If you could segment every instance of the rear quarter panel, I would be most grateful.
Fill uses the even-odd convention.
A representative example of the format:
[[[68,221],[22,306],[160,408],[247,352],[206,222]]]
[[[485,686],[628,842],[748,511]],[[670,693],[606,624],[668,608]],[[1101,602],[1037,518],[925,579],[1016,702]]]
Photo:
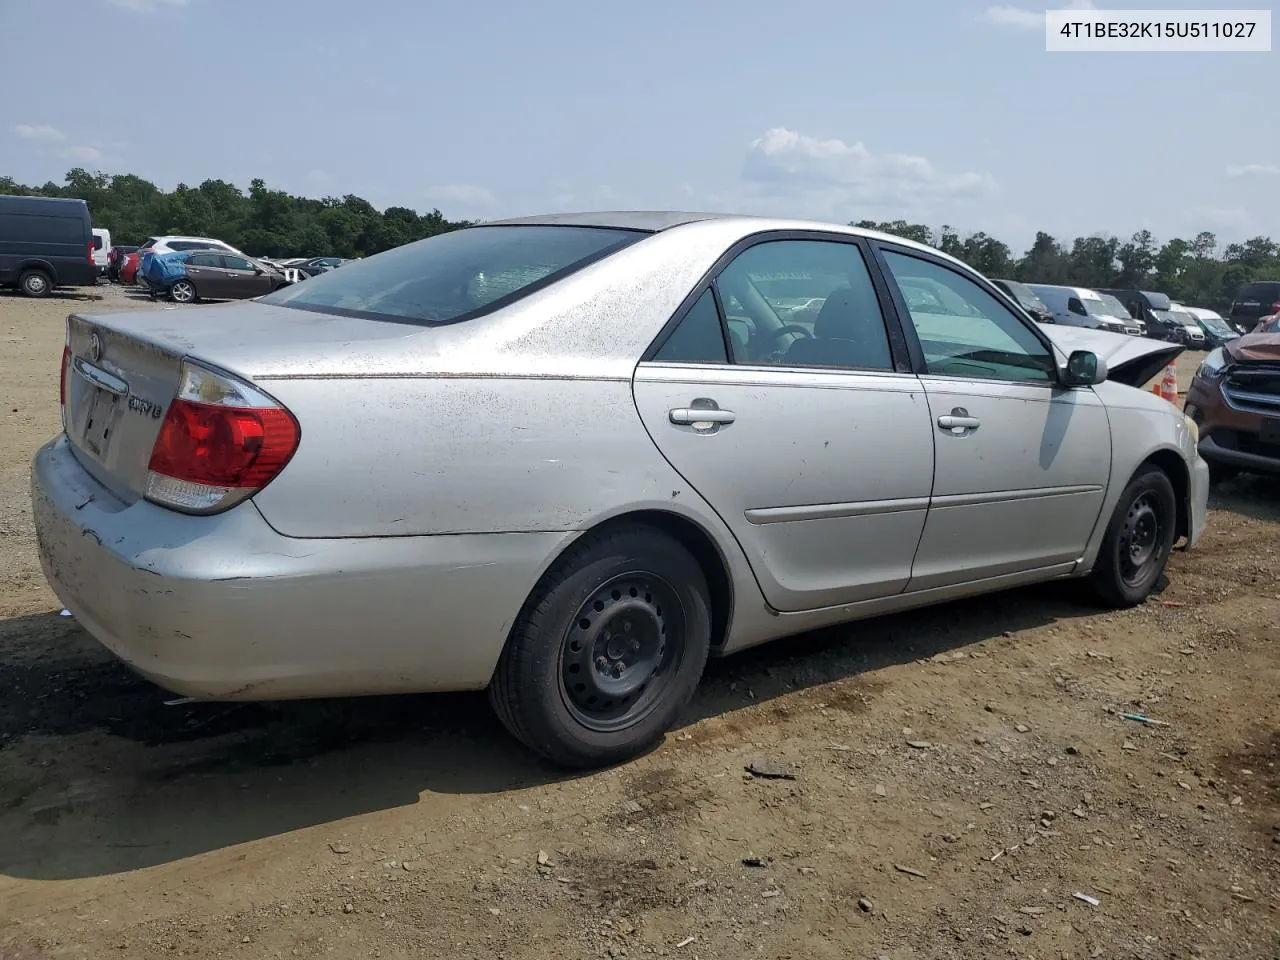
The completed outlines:
[[[295,414],[301,426],[300,448],[280,476],[254,498],[266,519],[279,533],[296,537],[350,537],[580,530],[620,509],[657,507],[714,516],[659,454],[637,415],[628,380],[519,377],[417,377],[402,378],[258,380]]]

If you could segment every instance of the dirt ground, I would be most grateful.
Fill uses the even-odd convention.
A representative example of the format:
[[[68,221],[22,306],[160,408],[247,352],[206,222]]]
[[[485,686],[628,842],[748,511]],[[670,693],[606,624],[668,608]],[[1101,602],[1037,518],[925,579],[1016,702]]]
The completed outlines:
[[[504,735],[479,695],[290,704],[164,706],[168,695],[121,668],[60,611],[39,570],[28,504],[28,464],[35,449],[58,430],[57,363],[67,311],[143,306],[112,288],[99,303],[0,296],[0,957],[643,958],[1064,958],[1280,957],[1280,576],[1280,485],[1245,478],[1214,491],[1209,531],[1199,550],[1174,556],[1166,590],[1139,610],[1099,613],[1062,585],[1016,591],[793,639],[712,665],[685,723],[652,754],[619,768],[573,778],[533,761]],[[756,759],[791,770],[795,780],[752,778],[743,768]],[[1121,717],[1135,711],[1167,723],[1150,727]],[[1182,386],[1199,358],[1181,358]]]

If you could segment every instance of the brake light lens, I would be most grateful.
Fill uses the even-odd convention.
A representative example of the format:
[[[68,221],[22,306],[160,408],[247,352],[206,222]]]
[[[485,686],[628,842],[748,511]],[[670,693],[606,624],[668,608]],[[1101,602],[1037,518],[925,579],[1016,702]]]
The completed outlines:
[[[94,257],[95,249],[94,244],[92,241],[87,244],[87,259],[90,264],[94,264]]]
[[[292,457],[300,442],[300,428],[294,416],[270,396],[233,376],[186,359],[179,391],[165,415],[149,461],[146,497],[154,503],[184,512],[205,514],[221,512],[257,493],[279,474]]]
[[[63,409],[65,414],[65,408],[67,401],[67,373],[71,358],[70,344],[66,344],[62,352],[60,372],[60,383],[59,387],[60,401],[60,405]]]

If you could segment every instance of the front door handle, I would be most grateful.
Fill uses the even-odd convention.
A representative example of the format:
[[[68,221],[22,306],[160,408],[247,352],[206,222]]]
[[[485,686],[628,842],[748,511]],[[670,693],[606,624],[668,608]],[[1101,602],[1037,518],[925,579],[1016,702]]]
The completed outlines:
[[[676,408],[669,411],[669,418],[671,423],[679,425],[686,425],[706,423],[711,424],[729,424],[734,422],[736,418],[734,412],[728,410],[711,408]]]

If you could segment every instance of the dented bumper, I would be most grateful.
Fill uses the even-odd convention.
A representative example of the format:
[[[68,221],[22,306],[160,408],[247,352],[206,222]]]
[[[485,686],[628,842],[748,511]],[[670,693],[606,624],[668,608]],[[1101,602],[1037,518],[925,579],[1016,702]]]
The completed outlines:
[[[572,534],[536,533],[324,539],[294,539],[275,533],[250,501],[218,516],[187,516],[141,501],[126,505],[82,469],[63,436],[39,450],[32,471],[32,505],[43,570],[58,598],[99,642],[144,676],[179,694],[210,699],[275,699],[483,688],[488,682],[510,626],[537,579]]]

